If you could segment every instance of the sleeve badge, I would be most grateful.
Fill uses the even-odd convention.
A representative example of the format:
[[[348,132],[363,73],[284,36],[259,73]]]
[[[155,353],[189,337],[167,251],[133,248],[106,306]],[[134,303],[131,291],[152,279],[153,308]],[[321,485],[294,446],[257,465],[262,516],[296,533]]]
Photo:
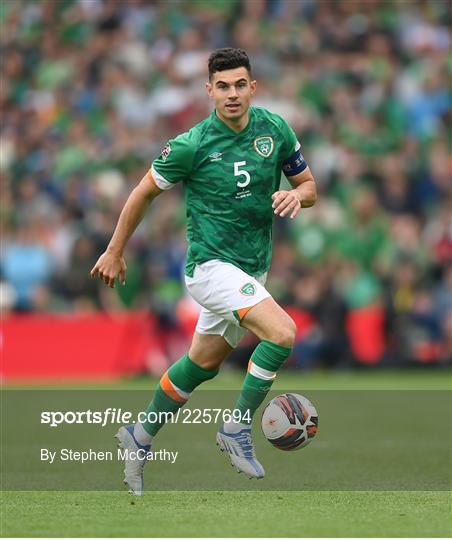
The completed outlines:
[[[169,143],[167,143],[163,149],[160,155],[163,161],[167,161],[166,160],[171,151],[171,147]]]

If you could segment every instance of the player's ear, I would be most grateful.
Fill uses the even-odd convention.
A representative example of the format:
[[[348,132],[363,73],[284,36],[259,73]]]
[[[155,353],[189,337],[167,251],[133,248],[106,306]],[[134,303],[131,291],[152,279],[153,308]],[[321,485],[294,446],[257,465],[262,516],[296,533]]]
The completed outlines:
[[[205,85],[208,96],[212,99],[213,95],[212,94],[212,85],[208,80]]]
[[[256,93],[257,87],[257,81],[255,80],[251,81],[250,82],[251,95],[254,95]]]

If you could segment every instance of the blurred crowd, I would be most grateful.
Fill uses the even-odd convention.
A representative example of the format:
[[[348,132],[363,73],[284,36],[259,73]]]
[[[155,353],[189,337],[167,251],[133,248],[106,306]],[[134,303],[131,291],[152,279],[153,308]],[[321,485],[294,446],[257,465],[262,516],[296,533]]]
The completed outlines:
[[[1,4],[1,113],[0,145],[2,247],[0,265],[1,306],[4,312],[75,312],[148,309],[157,314],[161,328],[176,333],[187,314],[197,311],[186,295],[182,281],[185,247],[183,194],[181,185],[157,199],[128,245],[128,284],[113,291],[89,277],[89,271],[108,242],[126,198],[170,137],[186,130],[209,114],[211,107],[204,90],[207,57],[213,49],[229,45],[246,49],[259,89],[254,104],[280,114],[294,127],[319,188],[318,203],[294,220],[275,219],[273,263],[268,286],[276,299],[310,322],[302,326],[292,362],[296,365],[342,365],[356,359],[349,341],[353,316],[360,313],[382,329],[384,342],[377,355],[380,364],[441,363],[450,361],[452,334],[451,284],[452,280],[450,113],[451,95],[451,4],[441,0],[184,0],[54,0],[30,1],[10,0]],[[357,325],[357,332],[373,332]]]

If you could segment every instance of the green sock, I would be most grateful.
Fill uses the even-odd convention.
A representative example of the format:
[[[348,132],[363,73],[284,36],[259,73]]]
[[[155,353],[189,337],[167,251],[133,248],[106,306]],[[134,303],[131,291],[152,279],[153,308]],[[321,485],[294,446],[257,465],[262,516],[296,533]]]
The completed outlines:
[[[143,428],[149,435],[154,436],[166,421],[164,413],[174,413],[185,404],[193,390],[203,382],[214,378],[219,372],[218,368],[212,370],[204,369],[193,362],[186,354],[173,364],[169,369],[162,377],[156,390],[153,398],[146,410],[146,421],[142,423]]]
[[[269,391],[276,376],[276,373],[291,353],[292,349],[285,347],[263,340],[256,348],[251,356],[248,366],[248,372],[244,380],[241,393],[236,403],[235,408],[241,412],[242,418],[241,423],[251,424],[254,413],[265,398]]]

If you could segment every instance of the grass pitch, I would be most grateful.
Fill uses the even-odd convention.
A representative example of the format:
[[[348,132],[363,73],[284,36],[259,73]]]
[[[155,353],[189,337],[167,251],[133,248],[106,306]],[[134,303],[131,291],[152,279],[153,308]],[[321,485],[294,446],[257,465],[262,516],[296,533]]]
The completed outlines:
[[[133,499],[126,494],[107,492],[92,493],[70,492],[16,492],[5,494],[3,514],[4,521],[2,535],[7,536],[29,536],[50,537],[54,536],[127,537],[327,537],[371,537],[378,536],[401,537],[449,537],[451,532],[450,513],[450,495],[446,492],[187,492],[155,492]]]
[[[124,492],[38,491],[6,491],[2,493],[1,516],[1,535],[12,537],[171,537],[175,536],[188,537],[373,537],[378,536],[401,537],[447,537],[452,536],[451,491],[172,491],[148,492],[141,498],[133,498]],[[450,372],[421,372],[396,373],[302,374],[282,373],[274,388],[283,391],[289,388],[317,389],[404,390],[450,390]],[[225,373],[222,377],[208,383],[209,390],[238,388],[242,377],[233,373]],[[141,389],[153,386],[147,379],[106,385],[102,388],[116,388]],[[147,484],[153,481],[149,473],[146,477]]]

